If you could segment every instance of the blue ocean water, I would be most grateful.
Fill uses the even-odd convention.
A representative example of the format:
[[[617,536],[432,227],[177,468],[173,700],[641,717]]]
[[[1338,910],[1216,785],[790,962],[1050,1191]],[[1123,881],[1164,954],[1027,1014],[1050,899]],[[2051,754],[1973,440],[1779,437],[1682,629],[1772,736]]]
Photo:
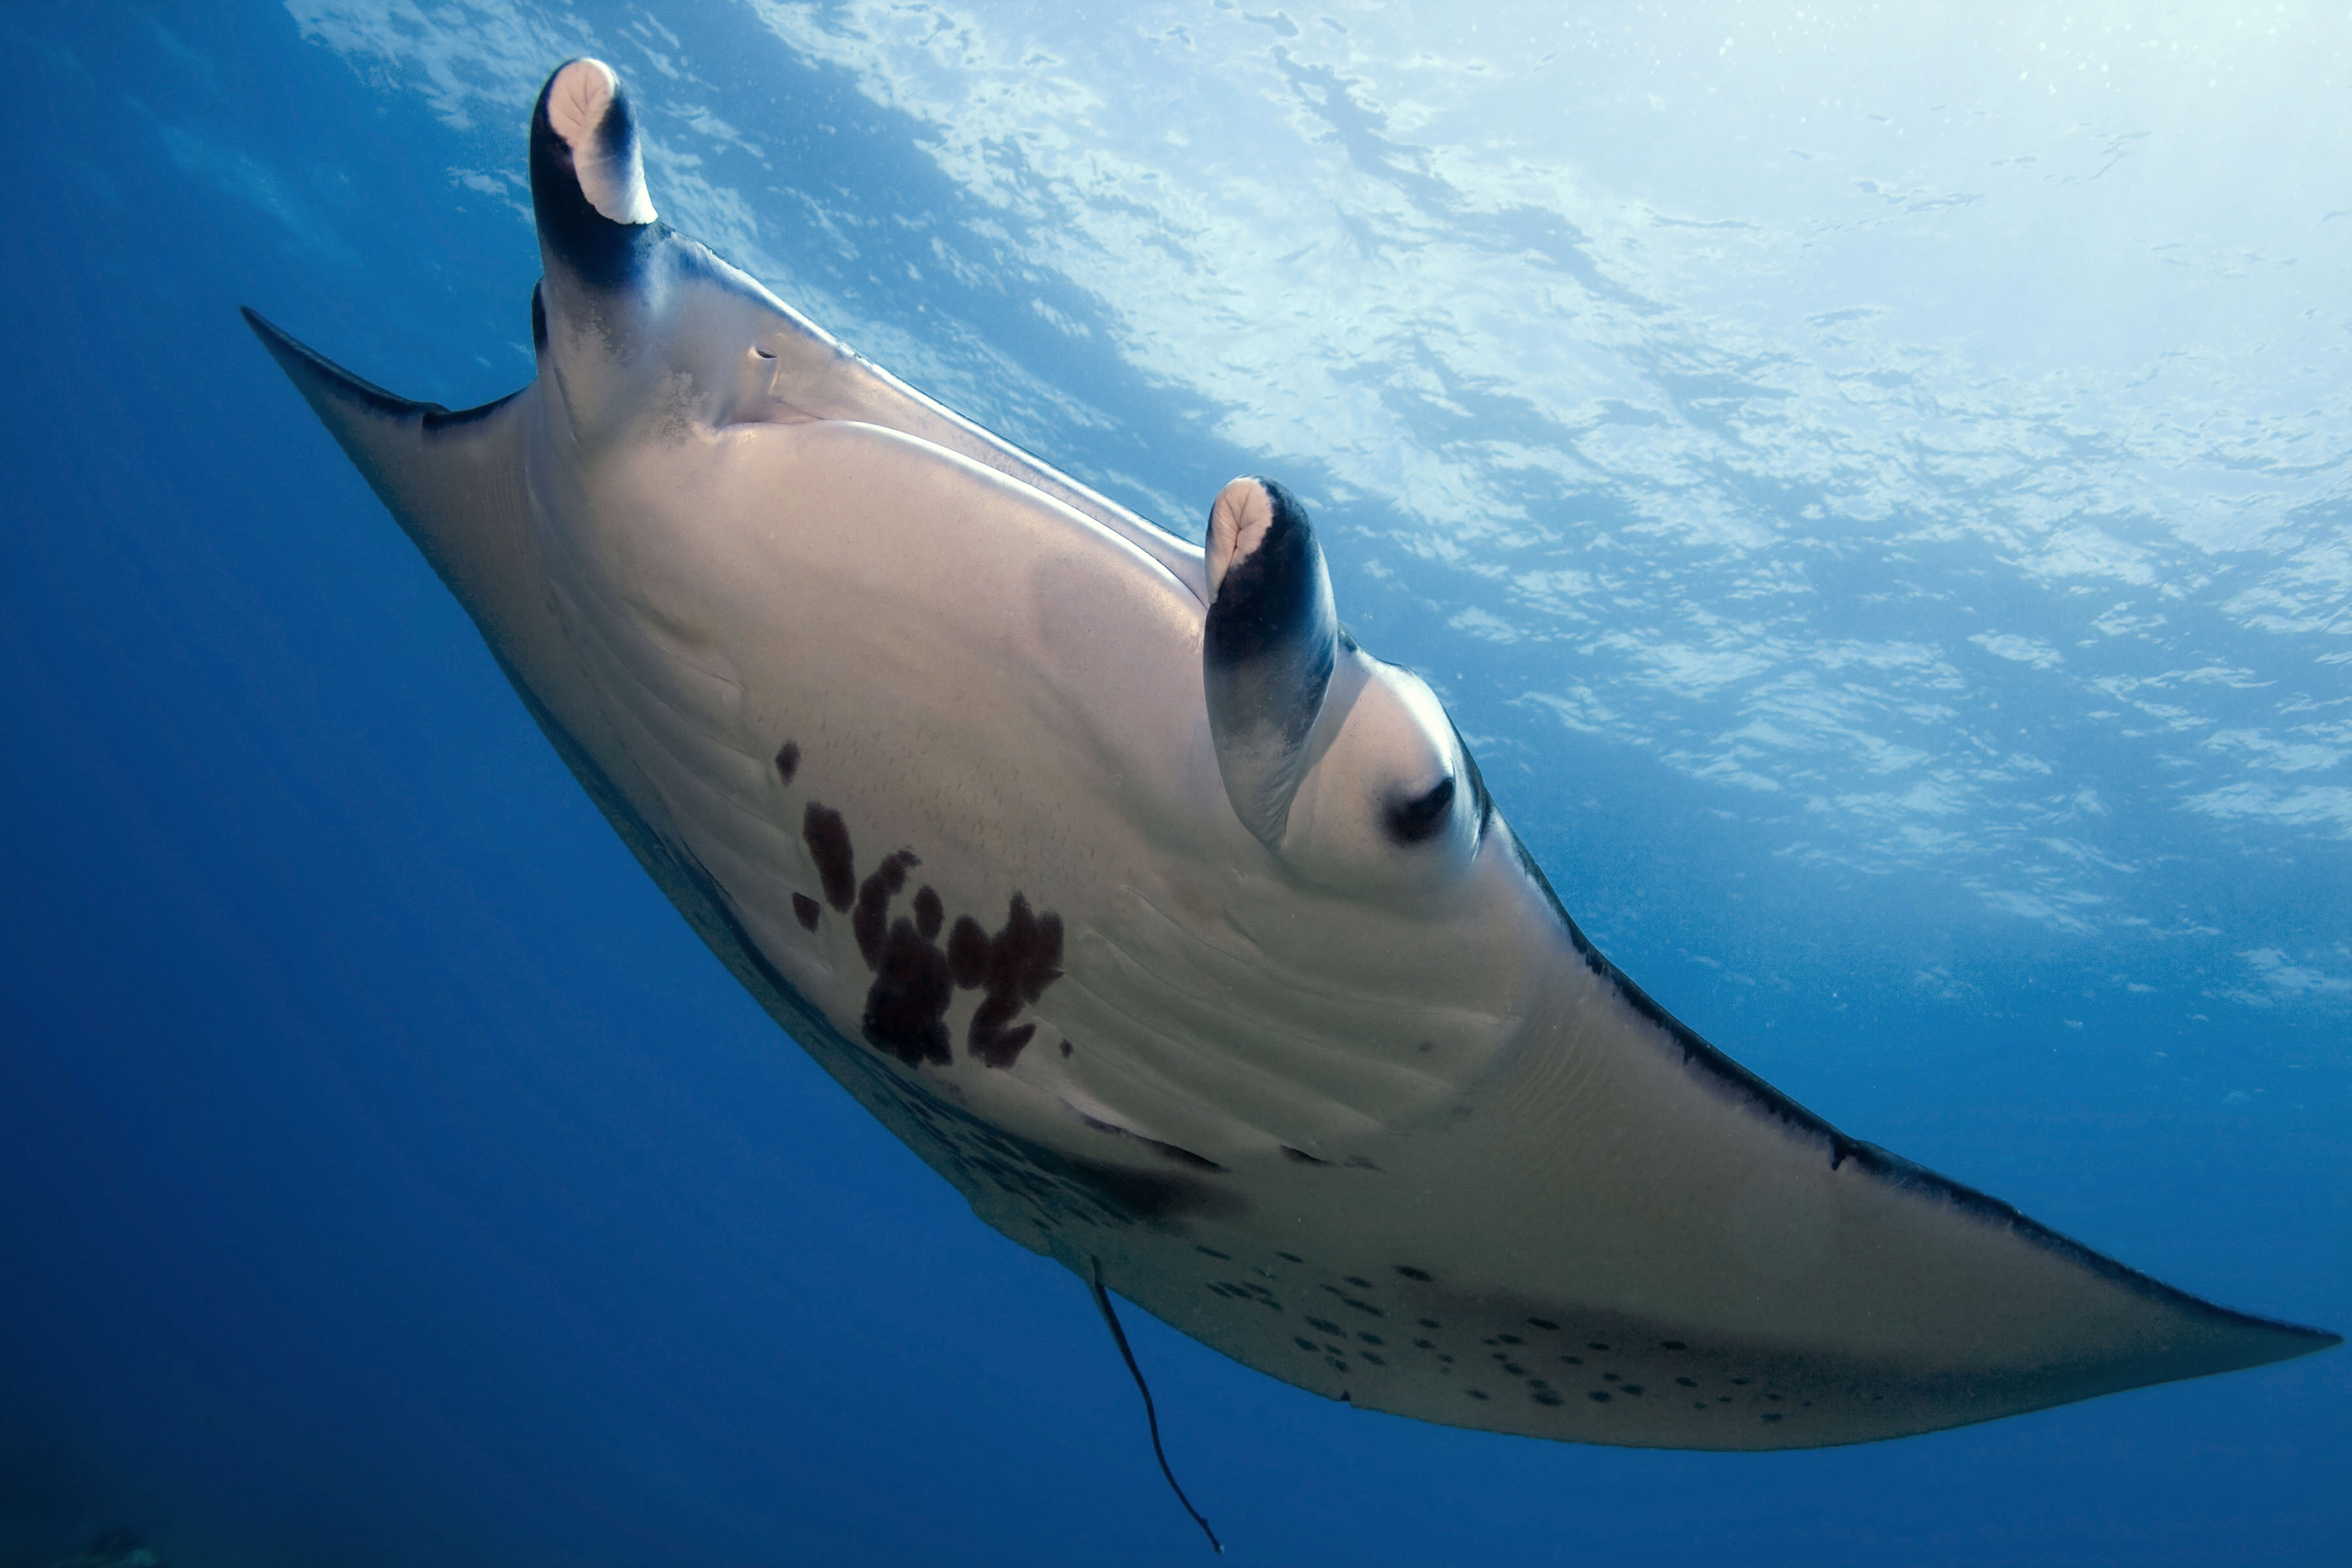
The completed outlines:
[[[1809,1107],[2165,1279],[2242,1308],[2343,1330],[2352,1310],[2352,125],[2340,111],[2352,26],[2332,9],[1594,7],[793,5],[366,0],[0,7],[10,60],[0,656],[8,866],[0,898],[0,1563],[48,1563],[122,1526],[174,1564],[1201,1562],[1204,1550],[1152,1467],[1132,1388],[1077,1282],[997,1236],[773,1029],[651,887],[549,751],[457,607],[236,318],[250,303],[364,376],[460,407],[530,374],[523,116],[553,64],[593,51],[633,82],[657,205],[877,361],[1148,515],[1189,531],[1234,472],[1280,477],[1314,507],[1350,626],[1439,688],[1515,824],[1596,942],[1676,1014]],[[1130,1312],[1179,1472],[1241,1561],[1313,1564],[1466,1563],[2339,1563],[2352,1558],[2352,1358],[2337,1353],[1894,1444],[1774,1456],[1647,1453],[1516,1441],[1360,1413],[1278,1385]]]

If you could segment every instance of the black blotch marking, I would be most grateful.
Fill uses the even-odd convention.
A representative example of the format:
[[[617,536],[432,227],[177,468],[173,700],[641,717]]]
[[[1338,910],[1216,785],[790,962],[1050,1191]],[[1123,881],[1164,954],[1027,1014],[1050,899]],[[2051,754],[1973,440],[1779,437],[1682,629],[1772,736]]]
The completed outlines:
[[[961,989],[978,988],[987,978],[992,942],[985,930],[969,916],[960,916],[950,934],[947,951],[955,983]]]
[[[1454,1362],[1455,1358],[1450,1354],[1440,1352],[1437,1358],[1440,1363],[1450,1366]]]
[[[1327,1364],[1335,1371],[1343,1374],[1347,1373],[1349,1370],[1349,1363],[1336,1357],[1327,1357]]]
[[[1783,1395],[1774,1393],[1767,1393],[1764,1397],[1770,1402],[1781,1402]]]
[[[1320,1166],[1328,1165],[1331,1163],[1288,1145],[1281,1145],[1281,1153],[1286,1159],[1295,1163]]]
[[[1521,1337],[1507,1333],[1499,1333],[1495,1338],[1495,1342],[1512,1345],[1517,1345],[1524,1342]]]
[[[1620,1381],[1620,1374],[1612,1373],[1605,1373],[1601,1374],[1603,1381],[1614,1383]]]
[[[1339,1324],[1327,1320],[1307,1315],[1304,1321],[1311,1326],[1328,1333],[1337,1336],[1344,1336],[1346,1331]]]
[[[1751,1380],[1747,1378],[1733,1378],[1728,1380],[1734,1386],[1748,1386]]]
[[[1489,1396],[1482,1391],[1472,1389],[1465,1389],[1465,1394],[1470,1397],[1483,1401],[1488,1400]]]
[[[1537,1403],[1549,1406],[1558,1406],[1563,1403],[1561,1396],[1556,1393],[1548,1390],[1533,1393],[1532,1397]]]
[[[1314,1342],[1304,1338],[1294,1336],[1294,1342],[1302,1350],[1313,1353],[1318,1348]]]
[[[1456,782],[1450,774],[1420,796],[1389,805],[1384,814],[1384,825],[1391,837],[1401,845],[1412,845],[1427,841],[1442,829],[1456,792]]]
[[[1415,1347],[1426,1351],[1435,1349],[1433,1342],[1425,1339],[1417,1339],[1412,1342]]]
[[[795,919],[805,930],[813,932],[817,929],[821,913],[821,907],[816,900],[800,893],[793,893],[791,898]]]
[[[1591,1342],[1588,1343],[1587,1349],[1598,1352],[1607,1352],[1611,1347],[1605,1343]]]
[[[1761,1418],[1764,1422],[1770,1423],[1780,1421],[1783,1417],[1782,1413],[1765,1413]]]
[[[1677,1385],[1686,1388],[1696,1388],[1696,1384],[1695,1380],[1687,1377],[1678,1377],[1674,1380]]]
[[[804,810],[803,837],[820,877],[824,898],[836,912],[848,912],[856,896],[853,848],[842,814],[812,801]]]
[[[916,923],[920,935],[928,942],[936,938],[942,925],[944,913],[940,899],[932,888],[927,885],[919,889],[914,903]]]
[[[782,782],[787,784],[791,784],[795,775],[801,754],[796,742],[787,740],[782,744],[774,758],[774,765]]]
[[[1549,1331],[1558,1331],[1559,1325],[1554,1321],[1538,1318],[1529,1318],[1525,1321],[1531,1326]]]
[[[1428,1271],[1410,1265],[1399,1264],[1394,1266],[1394,1270],[1399,1276],[1417,1281],[1427,1282],[1433,1280],[1433,1275]]]
[[[1571,1354],[1563,1354],[1559,1358],[1562,1363],[1571,1365],[1580,1365],[1584,1363],[1582,1357]]]
[[[1678,1352],[1685,1350],[1687,1346],[1685,1342],[1677,1341],[1662,1341],[1659,1345],[1665,1350]]]
[[[1505,1360],[1502,1364],[1505,1371],[1515,1376],[1523,1377],[1527,1375],[1525,1367]]]
[[[924,1062],[945,1067],[952,1060],[944,1017],[953,993],[947,961],[935,946],[921,937],[913,922],[902,917],[893,922],[877,955],[876,977],[868,994],[862,1026],[868,1042],[890,1051],[909,1067]],[[863,892],[857,915],[862,925],[868,906]],[[866,885],[871,890],[880,873]]]
[[[1644,1393],[1643,1386],[1627,1384],[1621,1386],[1623,1392],[1630,1395],[1640,1396]]]
[[[1059,1050],[1063,1057],[1067,1058],[1073,1054],[1073,1047],[1070,1041],[1066,1038],[1060,1042]]]
[[[1694,1404],[1693,1410],[1700,1412],[1707,1412],[1712,1408],[1704,1402]]]
[[[1441,1329],[1443,1325],[1437,1321],[1423,1318],[1417,1320],[1419,1326],[1426,1329],[1434,1330]]]
[[[1727,1396],[1717,1396],[1717,1403],[1721,1404],[1727,1404],[1733,1403],[1733,1397]]]
[[[1376,1346],[1383,1346],[1385,1342],[1380,1337],[1365,1331],[1358,1331],[1357,1338],[1365,1342]]]
[[[967,1037],[970,1052],[990,1067],[1010,1068],[1034,1033],[1035,1024],[1009,1027],[1024,1003],[1034,1004],[1060,974],[1064,933],[1062,919],[1055,911],[1034,912],[1023,893],[1013,893],[1004,927],[986,942],[984,960],[961,921],[950,939],[950,965],[960,986],[985,988],[985,998],[972,1016]],[[960,960],[954,950],[959,942],[963,945]]]
[[[1369,1351],[1357,1352],[1360,1359],[1374,1365],[1385,1366],[1385,1360],[1378,1354]]]
[[[1232,1256],[1202,1245],[1196,1245],[1196,1251],[1202,1254],[1223,1260],[1230,1260]]]
[[[1589,1393],[1588,1397],[1594,1402],[1606,1404],[1611,1402],[1612,1396],[1609,1392],[1601,1390],[1593,1390]]]
[[[1285,1251],[1277,1251],[1276,1256],[1286,1260],[1295,1263],[1303,1263],[1304,1259],[1297,1255]]]
[[[1344,1277],[1345,1282],[1355,1286],[1360,1289],[1368,1289],[1371,1288],[1370,1282],[1360,1277],[1349,1276]]]
[[[1342,1297],[1343,1302],[1351,1308],[1377,1317],[1385,1317],[1384,1310],[1360,1300]]]
[[[908,869],[920,862],[911,851],[901,849],[885,858],[879,868],[858,887],[851,927],[861,954],[870,970],[880,965],[890,900],[904,889]]]

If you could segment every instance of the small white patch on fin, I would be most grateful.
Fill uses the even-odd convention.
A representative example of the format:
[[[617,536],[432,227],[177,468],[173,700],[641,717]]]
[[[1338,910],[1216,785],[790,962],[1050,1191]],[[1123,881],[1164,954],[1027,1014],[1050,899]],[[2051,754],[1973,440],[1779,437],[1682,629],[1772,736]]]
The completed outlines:
[[[557,75],[548,95],[548,115],[552,127],[572,151],[575,175],[587,200],[602,216],[617,224],[644,225],[656,218],[634,143],[616,150],[607,147],[599,131],[620,86],[616,73],[602,60],[583,58],[567,64]]]
[[[1264,487],[1254,478],[1236,478],[1222,489],[1212,508],[1206,552],[1207,577],[1212,603],[1232,564],[1253,554],[1262,542],[1273,521],[1272,502]]]

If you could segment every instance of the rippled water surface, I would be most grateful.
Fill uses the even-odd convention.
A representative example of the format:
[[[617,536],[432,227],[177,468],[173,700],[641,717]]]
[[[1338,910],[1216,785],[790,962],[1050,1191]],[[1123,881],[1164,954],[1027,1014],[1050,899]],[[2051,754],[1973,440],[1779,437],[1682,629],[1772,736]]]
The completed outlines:
[[[1314,508],[1349,624],[1439,688],[1511,817],[1596,942],[1677,1014],[1814,1110],[2171,1281],[2252,1310],[2352,1325],[2352,45],[2341,8],[1556,6],[783,5],[289,0],[289,4],[0,7],[10,62],[0,642],[8,868],[0,892],[0,1563],[47,1563],[123,1525],[173,1563],[1198,1562],[1203,1551],[1153,1469],[1126,1375],[1076,1282],[993,1234],[772,1029],[646,881],[544,745],[458,611],[236,319],[248,302],[373,381],[460,407],[530,375],[524,115],[554,63],[594,52],[631,80],[661,211],[920,387],[1181,532],[1234,472],[1279,477]],[[2339,1563],[2352,1557],[2352,1357],[2335,1355],[1892,1445],[1778,1457],[1648,1454],[1523,1442],[1367,1415],[1275,1384],[1145,1320],[1130,1323],[1185,1480],[1243,1561],[1327,1565],[1446,1563]]]

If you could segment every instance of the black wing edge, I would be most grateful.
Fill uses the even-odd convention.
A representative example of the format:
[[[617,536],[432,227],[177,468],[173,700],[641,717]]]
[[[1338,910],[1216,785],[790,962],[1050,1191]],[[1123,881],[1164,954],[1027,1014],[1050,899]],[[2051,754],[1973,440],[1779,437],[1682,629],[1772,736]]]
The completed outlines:
[[[415,417],[424,430],[430,431],[463,426],[485,418],[520,395],[519,391],[474,407],[453,411],[441,405],[403,398],[355,375],[305,345],[250,307],[240,306],[240,313],[263,345],[299,387],[323,384],[333,387],[341,395],[391,421]]]
[[[2007,1203],[1874,1145],[1848,1136],[1734,1060],[1672,1015],[1597,949],[1581,931],[1533,858],[1513,834],[1512,846],[1523,868],[1543,892],[1580,956],[1639,1014],[1666,1033],[1682,1051],[1685,1063],[1700,1068],[1759,1111],[1824,1144],[1832,1170],[1851,1162],[1873,1178],[1945,1199],[1983,1222],[2005,1226],[2026,1240],[2130,1290],[2221,1323],[2284,1338],[2290,1344],[2242,1365],[2259,1365],[2329,1349],[2344,1342],[2339,1333],[2227,1308],[2179,1289],[2056,1232]]]

